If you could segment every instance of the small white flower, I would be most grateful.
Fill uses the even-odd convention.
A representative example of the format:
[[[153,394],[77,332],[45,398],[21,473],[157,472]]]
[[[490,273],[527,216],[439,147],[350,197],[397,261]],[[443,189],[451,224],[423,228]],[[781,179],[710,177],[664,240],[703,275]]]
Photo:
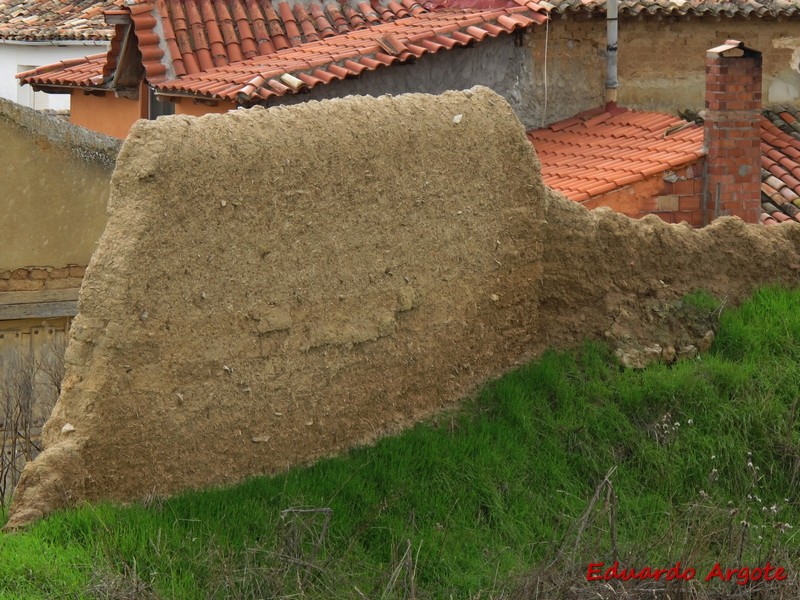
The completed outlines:
[[[693,426],[693,419],[688,419],[687,423],[691,426],[692,424]]]

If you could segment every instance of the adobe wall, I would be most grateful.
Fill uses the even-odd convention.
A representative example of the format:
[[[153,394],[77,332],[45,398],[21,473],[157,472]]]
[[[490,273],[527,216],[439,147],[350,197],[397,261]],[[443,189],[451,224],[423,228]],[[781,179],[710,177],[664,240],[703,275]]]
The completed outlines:
[[[526,352],[534,334],[539,281],[544,187],[528,175],[539,170],[534,152],[507,103],[488,89],[437,97],[355,98],[194,118],[179,116],[136,124],[123,147],[113,179],[110,220],[85,276],[78,316],[73,323],[62,395],[44,434],[46,451],[28,467],[17,491],[11,527],[73,501],[106,498],[121,500],[234,481],[258,473],[272,473],[395,431],[453,403]]]
[[[4,120],[14,125],[36,139],[44,139],[67,149],[85,161],[112,168],[121,145],[120,140],[71,124],[65,119],[51,112],[35,110],[0,97],[0,127]]]
[[[0,211],[4,217],[0,220],[0,274],[20,268],[47,267],[59,269],[68,265],[87,265],[106,223],[106,209],[115,145],[105,143],[105,138],[97,138],[63,122],[64,129],[42,115],[32,115],[30,109],[3,110],[0,116],[0,179],[2,186],[0,197]],[[4,280],[0,275],[0,291]]]
[[[468,92],[338,100],[196,118],[176,117],[137,124],[123,147],[113,179],[110,220],[87,271],[67,353],[62,395],[44,432],[45,451],[24,469],[6,528],[20,527],[58,508],[86,500],[126,500],[237,481],[251,475],[272,473],[372,441],[455,404],[485,382],[551,346],[560,347],[620,329],[665,344],[675,333],[653,321],[653,305],[702,286],[735,301],[764,281],[796,283],[800,264],[800,224],[763,228],[727,217],[700,231],[651,217],[636,221],[603,208],[591,212],[543,187],[534,150],[507,102],[483,87]]]
[[[621,17],[619,25],[619,80],[618,103],[627,107],[668,112],[687,109],[700,110],[704,105],[706,51],[728,39],[736,39],[764,53],[764,104],[800,104],[800,19],[689,18],[680,19],[650,16],[645,18]],[[533,57],[533,87],[530,110],[538,115],[539,123],[551,123],[603,104],[606,67],[606,27],[604,19],[571,16],[566,18],[553,17],[548,30],[544,26],[533,28],[526,36],[526,44]],[[547,46],[547,105],[545,111],[545,50]]]

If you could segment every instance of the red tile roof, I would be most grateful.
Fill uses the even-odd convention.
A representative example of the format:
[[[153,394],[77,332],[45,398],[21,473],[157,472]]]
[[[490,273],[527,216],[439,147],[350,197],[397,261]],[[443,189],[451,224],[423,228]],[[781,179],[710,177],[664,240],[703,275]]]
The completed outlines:
[[[800,16],[800,3],[794,0],[620,0],[618,4],[619,14],[630,16],[656,14],[678,16],[691,15],[765,17]],[[551,12],[564,14],[606,12],[606,0],[551,0]]]
[[[794,107],[782,107],[775,110],[765,110],[761,123],[762,153],[762,223],[773,224],[789,220],[800,221],[800,110]]]
[[[544,128],[529,131],[528,135],[542,164],[542,174],[545,184],[576,201],[584,201],[590,198],[643,180],[650,176],[696,161],[703,157],[703,128],[695,124],[667,114],[635,111],[619,107],[607,109],[602,108],[586,112]]]
[[[263,100],[353,76],[385,66],[418,58],[426,54],[468,44],[533,25],[537,23],[524,8],[517,8],[476,11],[446,10],[432,13],[419,10],[415,15],[307,43],[298,48],[289,48],[229,65],[165,81],[155,86],[163,92],[183,92],[245,103]]]
[[[71,85],[89,88],[101,88],[103,84],[103,67],[106,63],[107,55],[106,52],[81,58],[70,59],[19,73],[17,77],[24,82],[35,79],[39,84],[50,85],[64,85],[66,81]]]
[[[105,23],[103,11],[107,9],[120,8],[123,4],[123,0],[82,0],[67,2],[60,0],[0,0],[0,39],[24,41],[65,40],[110,40],[114,30]]]
[[[127,7],[133,21],[147,81],[162,93],[237,101],[241,103],[256,102],[352,76],[390,64],[408,61],[439,50],[461,46],[546,21],[546,9],[531,0],[448,0],[450,8],[426,2],[424,7],[416,0],[375,0],[349,4],[323,0],[291,5],[284,0],[268,2],[252,0],[141,0]],[[90,65],[48,65],[21,75],[22,83],[58,86],[85,86]],[[108,81],[118,58],[114,52],[125,29],[119,26],[107,62],[102,68],[94,61],[94,79],[102,73]],[[477,8],[452,8],[452,3],[466,1]]]
[[[528,131],[528,137],[534,145],[541,163],[544,183],[568,197],[579,202],[643,180],[649,175],[653,175],[693,162],[703,156],[703,127],[667,114],[635,111],[618,108],[607,110],[600,108],[554,124],[547,128]],[[788,106],[764,111],[761,126],[762,153],[761,222],[768,225],[789,221],[800,221],[800,108]]]

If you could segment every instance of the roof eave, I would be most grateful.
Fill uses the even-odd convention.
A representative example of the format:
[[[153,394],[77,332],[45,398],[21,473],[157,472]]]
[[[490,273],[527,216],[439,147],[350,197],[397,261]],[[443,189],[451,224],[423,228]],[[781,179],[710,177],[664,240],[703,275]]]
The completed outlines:
[[[190,99],[199,104],[214,106],[218,105],[221,102],[235,102],[232,100],[216,96],[200,95],[189,92],[183,92],[175,90],[159,90],[154,87],[154,93],[157,100],[162,100],[173,101],[177,99]]]
[[[38,46],[109,46],[110,39],[85,39],[63,38],[46,38],[28,39],[6,38],[0,38],[0,44],[13,45]]]
[[[29,83],[34,90],[48,93],[63,94],[73,93],[73,91],[82,90],[88,93],[104,92],[111,91],[107,88],[94,86],[60,84],[45,84]],[[20,85],[25,85],[25,83],[21,81]]]

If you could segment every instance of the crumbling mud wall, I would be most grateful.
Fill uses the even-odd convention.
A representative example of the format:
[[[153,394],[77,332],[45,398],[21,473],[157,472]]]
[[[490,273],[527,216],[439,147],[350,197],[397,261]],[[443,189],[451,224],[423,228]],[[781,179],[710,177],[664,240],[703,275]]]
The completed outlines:
[[[764,281],[798,282],[800,228],[791,226],[764,228],[724,219],[700,232],[649,218],[639,222],[602,210],[591,212],[543,188],[534,152],[506,102],[485,88],[468,92],[379,98],[353,98],[194,119],[181,117],[138,124],[123,147],[113,179],[110,220],[85,277],[78,316],[73,325],[62,394],[44,433],[46,451],[23,472],[7,528],[19,527],[55,509],[83,500],[127,500],[235,481],[253,474],[272,473],[377,438],[454,404],[483,382],[550,346],[621,331],[669,337],[652,317],[654,304],[703,286],[735,300]]]
[[[70,152],[84,161],[112,169],[121,145],[121,140],[95,132],[85,128],[71,124],[68,120],[57,115],[50,111],[40,111],[0,98],[0,122],[5,121],[26,132],[28,136],[42,145],[44,140]]]
[[[669,225],[653,214],[637,221],[606,208],[590,211],[550,190],[544,238],[544,274],[539,296],[539,341],[547,346],[566,347],[586,338],[602,337],[622,351],[661,347],[670,354],[674,351],[679,355],[691,345],[701,350],[703,341],[692,336],[685,323],[676,322],[673,309],[676,300],[688,293],[701,289],[709,291],[731,307],[760,286],[774,282],[795,287],[800,281],[800,225],[773,227],[746,224],[738,218],[724,217],[701,229],[695,229],[686,224]]]
[[[8,526],[15,527],[72,501],[108,498],[123,500],[234,481],[249,475],[276,472],[396,430],[453,403],[484,380],[508,367],[508,357],[523,355],[535,332],[545,194],[541,182],[531,178],[539,164],[507,102],[485,88],[470,92],[374,99],[356,98],[198,118],[182,117],[137,124],[122,148],[112,182],[109,222],[86,274],[68,348],[63,393],[44,432],[45,453],[28,466],[18,488]]]

